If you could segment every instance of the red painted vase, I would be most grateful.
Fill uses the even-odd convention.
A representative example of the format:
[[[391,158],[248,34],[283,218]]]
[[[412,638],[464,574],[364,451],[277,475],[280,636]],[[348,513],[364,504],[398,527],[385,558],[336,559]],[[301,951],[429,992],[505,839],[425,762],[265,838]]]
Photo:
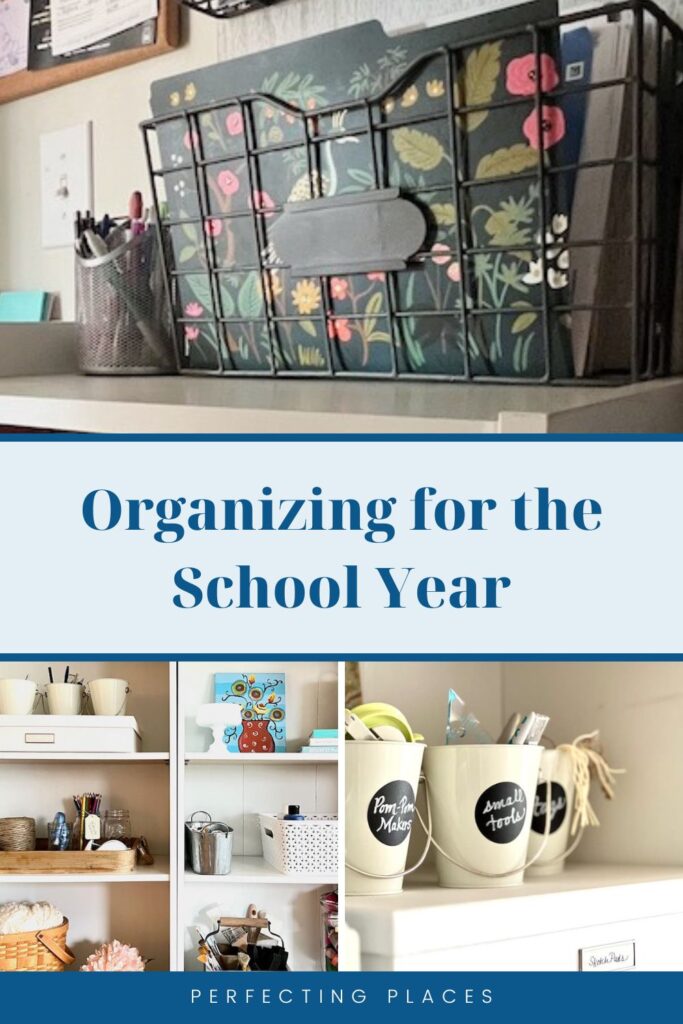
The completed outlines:
[[[238,747],[241,753],[273,753],[275,749],[274,739],[269,730],[269,722],[264,720],[258,721],[243,720],[241,733],[238,740]]]

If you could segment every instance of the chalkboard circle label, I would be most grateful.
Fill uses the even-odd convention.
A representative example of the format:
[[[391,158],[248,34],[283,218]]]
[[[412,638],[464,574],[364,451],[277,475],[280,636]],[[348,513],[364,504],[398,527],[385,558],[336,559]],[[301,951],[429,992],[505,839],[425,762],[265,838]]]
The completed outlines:
[[[372,835],[383,844],[389,846],[398,846],[409,838],[415,811],[415,794],[411,785],[406,780],[394,780],[381,787],[370,800],[367,812],[367,820]]]
[[[555,833],[562,825],[565,819],[567,810],[567,795],[565,790],[559,783],[552,781],[551,786],[551,806],[550,810],[551,820],[549,834]],[[535,796],[531,827],[536,833],[544,835],[546,826],[547,798],[547,783],[542,783],[538,786]]]
[[[527,813],[527,800],[523,789],[514,783],[505,781],[495,784],[484,791],[478,799],[475,809],[475,820],[480,833],[489,840],[498,844],[506,844],[515,840],[522,833]]]

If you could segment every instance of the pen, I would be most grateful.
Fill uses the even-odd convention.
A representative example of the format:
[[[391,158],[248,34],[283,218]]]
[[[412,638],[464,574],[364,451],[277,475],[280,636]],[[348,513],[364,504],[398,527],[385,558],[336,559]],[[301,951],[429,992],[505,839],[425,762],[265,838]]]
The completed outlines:
[[[139,191],[134,191],[131,195],[129,203],[129,213],[131,224],[131,234],[134,237],[144,232],[144,227],[143,214],[144,210],[142,193]]]

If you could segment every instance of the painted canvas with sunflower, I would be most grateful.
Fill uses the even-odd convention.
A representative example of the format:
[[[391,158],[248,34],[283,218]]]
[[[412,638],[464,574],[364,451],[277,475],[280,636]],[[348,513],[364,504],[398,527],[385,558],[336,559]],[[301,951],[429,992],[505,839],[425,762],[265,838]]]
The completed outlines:
[[[239,706],[241,714],[241,725],[227,727],[223,738],[228,753],[256,754],[286,752],[286,721],[285,674],[247,673],[217,673],[214,677],[215,703],[230,703]]]
[[[390,38],[378,22],[370,22],[154,84],[152,98],[153,112],[165,118],[158,131],[170,217],[169,237],[175,265],[173,279],[183,368],[209,371],[331,373],[461,376],[465,371],[489,377],[572,377],[568,238],[570,227],[565,178],[553,172],[561,163],[566,124],[561,100],[553,94],[563,81],[558,30],[543,31],[538,58],[530,26],[556,17],[556,0],[537,0],[527,5]],[[273,232],[285,204],[346,196],[394,186],[421,209],[428,229],[424,245],[401,270],[365,267],[357,272],[297,277],[280,257]],[[198,109],[195,121],[186,120],[185,110]]]

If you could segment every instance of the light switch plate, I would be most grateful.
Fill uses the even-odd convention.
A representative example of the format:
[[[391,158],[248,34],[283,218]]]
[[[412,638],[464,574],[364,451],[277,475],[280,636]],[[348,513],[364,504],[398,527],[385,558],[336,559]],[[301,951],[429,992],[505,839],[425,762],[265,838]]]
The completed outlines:
[[[74,216],[77,211],[93,210],[92,159],[92,122],[85,123],[40,136],[42,230],[42,244],[44,248],[68,246],[74,243]]]

